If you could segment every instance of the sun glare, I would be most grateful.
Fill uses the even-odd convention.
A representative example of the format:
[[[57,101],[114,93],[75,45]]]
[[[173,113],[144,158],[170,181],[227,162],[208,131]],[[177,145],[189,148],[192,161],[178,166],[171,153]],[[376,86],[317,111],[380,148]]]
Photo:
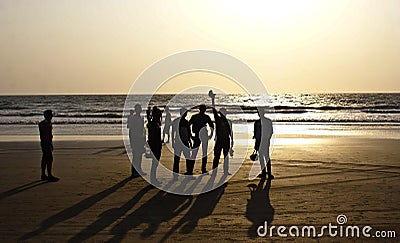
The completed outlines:
[[[302,1],[283,0],[279,1],[258,0],[250,1],[237,1],[223,0],[221,3],[223,8],[228,12],[232,12],[235,16],[241,16],[245,19],[262,20],[262,21],[275,22],[286,21],[299,18],[306,17],[308,13],[313,12],[319,3],[319,2],[310,0]]]

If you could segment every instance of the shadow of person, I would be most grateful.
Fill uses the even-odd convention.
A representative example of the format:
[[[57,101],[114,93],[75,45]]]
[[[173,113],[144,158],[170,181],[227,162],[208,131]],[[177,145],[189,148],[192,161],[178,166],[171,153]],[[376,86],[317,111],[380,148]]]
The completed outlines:
[[[250,199],[248,199],[246,210],[246,218],[252,222],[252,226],[248,229],[248,236],[252,238],[257,238],[257,230],[260,225],[263,225],[266,220],[269,226],[272,223],[274,215],[274,209],[270,203],[269,191],[271,186],[271,180],[267,180],[265,187],[263,189],[265,178],[261,178],[261,179],[258,185],[253,184],[249,184],[248,186],[250,190]]]
[[[187,196],[171,194],[160,190],[155,196],[150,199],[136,210],[127,216],[120,222],[113,227],[110,232],[114,236],[107,242],[121,242],[129,231],[143,224],[147,224],[149,226],[140,233],[141,238],[146,238],[155,233],[162,222],[166,222],[172,219],[188,208],[192,202],[192,196]]]
[[[48,183],[48,181],[37,180],[32,182],[31,182],[17,187],[4,192],[0,193],[0,199],[3,199],[13,195],[17,194],[26,190],[31,189],[40,185]]]
[[[81,242],[85,241],[100,232],[108,226],[126,214],[130,209],[134,207],[147,192],[154,188],[153,186],[149,185],[139,191],[133,198],[120,207],[107,210],[100,214],[98,219],[88,226],[83,230],[71,238],[68,242]]]
[[[39,228],[22,236],[19,240],[22,241],[26,240],[39,235],[55,225],[61,222],[65,221],[74,217],[78,215],[98,202],[116,191],[130,181],[132,178],[128,177],[113,186],[85,199],[74,205],[44,220],[41,224]]]
[[[211,215],[220,199],[224,192],[226,185],[227,184],[223,184],[222,186],[214,190],[204,194],[199,195],[188,212],[183,218],[184,219],[182,224],[183,226],[180,231],[180,233],[187,234],[191,233],[195,228],[197,226],[198,222],[201,218],[205,218]]]
[[[222,177],[218,183],[222,185],[215,189],[204,194],[200,194],[187,212],[164,236],[159,242],[163,242],[167,240],[176,230],[180,229],[180,233],[185,234],[189,234],[194,230],[197,225],[199,220],[207,217],[211,215],[222,196],[228,183],[221,184],[225,181],[225,177]],[[209,188],[210,186],[214,184],[215,176],[217,174],[212,174],[205,188]]]

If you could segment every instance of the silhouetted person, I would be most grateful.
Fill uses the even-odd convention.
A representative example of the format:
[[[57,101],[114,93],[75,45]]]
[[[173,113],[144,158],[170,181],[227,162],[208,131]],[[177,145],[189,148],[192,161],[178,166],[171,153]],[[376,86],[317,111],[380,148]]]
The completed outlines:
[[[200,144],[202,145],[202,164],[201,169],[203,174],[208,172],[206,168],[207,160],[208,140],[213,136],[214,125],[211,120],[209,116],[205,114],[206,106],[203,104],[199,106],[199,113],[192,116],[189,123],[192,128],[192,132],[194,133],[193,142],[193,147],[194,149],[192,153],[192,160],[186,174],[191,175],[193,174],[193,170],[195,161],[198,151]],[[210,135],[208,134],[207,123],[211,131]]]
[[[141,170],[142,156],[145,151],[145,140],[144,119],[140,115],[142,111],[142,108],[140,104],[135,104],[135,115],[132,109],[127,120],[127,127],[129,130],[129,136],[130,144],[132,151],[132,158],[131,177],[137,177],[141,174],[145,175],[145,173]],[[136,171],[135,166],[137,169]]]
[[[180,117],[176,118],[172,123],[172,131],[171,135],[172,141],[172,146],[174,149],[174,157],[173,172],[179,173],[179,169],[180,157],[182,152],[186,160],[186,168],[190,167],[190,159],[191,135],[189,123],[186,119],[187,113],[186,108],[180,108]],[[174,174],[175,179],[177,175]]]
[[[268,118],[265,117],[265,113],[263,109],[259,108],[258,111],[260,118],[259,120],[255,121],[254,126],[254,131],[255,145],[255,149],[259,154],[259,159],[261,167],[261,172],[258,177],[265,178],[268,173],[268,179],[274,179],[271,169],[271,162],[269,152],[270,142],[273,132],[272,121]],[[266,166],[265,164],[266,161]]]
[[[163,133],[163,142],[165,142],[165,137],[168,136],[168,141],[167,139],[166,143],[169,143],[170,137],[170,130],[172,121],[171,120],[171,114],[168,106],[166,106],[164,112],[165,110],[165,117]]]
[[[54,182],[59,180],[59,178],[53,176],[52,173],[53,153],[52,155],[53,149],[53,144],[52,142],[53,138],[52,129],[52,125],[51,121],[53,116],[52,110],[45,110],[44,113],[44,117],[45,119],[39,123],[39,128],[41,144],[42,153],[41,168],[41,180],[47,180],[51,182]],[[47,169],[47,174],[49,175],[46,175],[46,167]]]
[[[152,183],[159,183],[156,179],[156,172],[159,162],[161,155],[162,146],[161,133],[161,118],[162,114],[159,108],[155,106],[154,106],[151,113],[151,119],[148,123],[147,125],[148,131],[148,143],[152,153],[153,157],[150,175],[150,179]]]
[[[223,152],[224,160],[224,174],[229,175],[229,157],[228,155],[233,144],[232,122],[226,118],[226,109],[222,107],[218,113],[214,107],[213,109],[214,118],[216,126],[216,141],[214,147],[214,152],[213,169],[217,168],[219,163],[221,152]]]

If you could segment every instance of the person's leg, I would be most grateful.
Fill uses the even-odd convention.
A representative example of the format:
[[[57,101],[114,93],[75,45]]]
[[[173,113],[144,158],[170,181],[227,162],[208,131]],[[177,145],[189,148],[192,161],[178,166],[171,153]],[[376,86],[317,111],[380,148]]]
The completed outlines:
[[[42,153],[41,166],[41,176],[42,180],[46,180],[47,178],[46,171],[47,157],[46,159],[47,154],[46,149],[44,144],[41,144]]]
[[[220,145],[218,142],[215,144],[214,151],[213,167],[212,168],[214,169],[218,167],[220,157],[222,149],[221,143]]]
[[[193,140],[193,148],[192,152],[191,159],[186,161],[187,166],[187,170],[186,174],[191,175],[193,174],[194,166],[196,158],[199,148],[201,142],[198,136],[195,136]]]
[[[47,165],[47,173],[49,178],[53,177],[52,172],[52,167],[53,159],[52,152],[50,151],[48,156]]]
[[[230,147],[230,143],[229,141],[223,144],[224,165],[223,168],[224,168],[224,172],[225,174],[229,174],[229,157],[228,153],[229,154]]]
[[[52,168],[53,158],[52,151],[53,153],[53,148],[52,144],[49,144],[45,146],[47,147],[46,151],[46,162],[48,177],[48,181],[53,182],[55,182],[59,180],[59,178],[53,176],[52,173]]]
[[[275,177],[272,175],[271,162],[270,158],[269,157],[267,163],[267,168],[268,178],[272,179]]]
[[[136,151],[137,157],[137,166],[138,170],[137,171],[143,174],[145,174],[142,170],[141,166],[142,162],[143,154],[142,149],[138,149],[140,150]]]
[[[155,158],[153,158],[152,163],[150,175],[150,181],[153,183],[157,183],[156,175],[156,171],[158,166],[159,161]]]
[[[168,143],[169,143],[170,137],[170,125],[168,125],[166,129],[166,131],[165,135],[168,137],[167,142]]]
[[[47,147],[46,151],[46,155],[47,153],[46,157],[47,159],[46,158],[47,173],[49,178],[52,177],[53,177],[52,172],[53,155],[52,154],[52,146],[53,145],[49,144],[45,146]]]
[[[184,145],[182,151],[185,158],[186,164],[186,170],[188,173],[188,166],[189,168],[192,162],[190,155],[190,151],[189,144],[187,143],[185,144]],[[193,171],[193,170],[194,169],[190,170]]]
[[[137,176],[138,174],[137,169],[136,171],[135,166],[137,166],[137,154],[134,147],[132,145],[132,157],[131,172],[131,176]]]
[[[261,150],[259,153],[259,159],[262,173],[261,171],[261,174],[264,178],[266,175],[265,158],[266,160],[265,152],[264,154]]]
[[[180,148],[175,148],[174,151],[174,159],[173,168],[173,172],[178,173],[179,173],[179,166],[180,160],[180,156],[182,152],[182,149]]]
[[[196,137],[193,138],[193,148],[191,158],[192,160],[196,160],[196,158],[201,142],[200,138],[196,136]]]
[[[162,131],[162,141],[165,142],[166,126],[165,124]]]
[[[201,134],[201,138],[200,136],[202,148],[202,165],[201,167],[202,173],[207,173],[207,169],[206,168],[207,163],[208,145],[208,136],[207,131],[206,129],[202,129]]]
[[[152,162],[151,170],[150,175],[150,181],[153,183],[158,183],[157,179],[156,174],[157,169],[161,155],[161,151],[154,151],[153,149],[153,154],[154,154]]]

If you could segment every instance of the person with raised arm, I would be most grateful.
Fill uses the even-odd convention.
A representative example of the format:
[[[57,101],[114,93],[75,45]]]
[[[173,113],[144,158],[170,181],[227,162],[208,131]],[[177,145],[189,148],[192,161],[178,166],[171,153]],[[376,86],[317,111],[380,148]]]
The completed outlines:
[[[221,108],[219,112],[213,107],[213,111],[216,129],[216,139],[214,149],[213,169],[217,168],[219,163],[221,152],[223,152],[224,162],[223,166],[225,175],[230,175],[229,170],[229,158],[228,154],[232,151],[233,143],[233,139],[232,122],[228,119],[226,117],[227,112],[225,108]]]

